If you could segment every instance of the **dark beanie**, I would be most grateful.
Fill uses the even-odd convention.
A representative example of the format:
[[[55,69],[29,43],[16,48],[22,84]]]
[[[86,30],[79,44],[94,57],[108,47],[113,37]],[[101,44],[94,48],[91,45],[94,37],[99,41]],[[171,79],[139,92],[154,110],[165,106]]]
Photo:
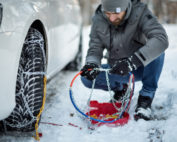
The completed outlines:
[[[126,10],[128,7],[130,0],[101,0],[103,11],[107,11],[112,12],[119,13],[123,11],[127,11]]]

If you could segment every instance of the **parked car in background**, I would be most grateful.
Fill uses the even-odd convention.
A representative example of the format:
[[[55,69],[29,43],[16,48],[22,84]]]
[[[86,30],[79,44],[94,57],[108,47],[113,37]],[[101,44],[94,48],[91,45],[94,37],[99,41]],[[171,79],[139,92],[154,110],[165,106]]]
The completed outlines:
[[[0,130],[15,131],[31,131],[35,129],[36,118],[39,113],[43,103],[44,90],[45,86],[45,78],[50,79],[59,71],[65,67],[70,68],[73,64],[72,68],[76,69],[81,62],[81,53],[82,49],[81,42],[82,37],[81,34],[82,24],[80,13],[80,8],[77,0],[0,0],[0,77]]]

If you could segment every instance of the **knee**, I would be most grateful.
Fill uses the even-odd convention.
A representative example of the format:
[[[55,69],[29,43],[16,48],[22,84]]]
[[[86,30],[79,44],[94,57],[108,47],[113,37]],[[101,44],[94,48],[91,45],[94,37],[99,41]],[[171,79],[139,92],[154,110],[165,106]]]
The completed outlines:
[[[84,86],[88,88],[92,88],[92,81],[89,80],[84,77],[81,77],[81,80]]]
[[[161,66],[163,66],[165,57],[165,53],[162,53],[156,60],[157,63],[155,63]]]

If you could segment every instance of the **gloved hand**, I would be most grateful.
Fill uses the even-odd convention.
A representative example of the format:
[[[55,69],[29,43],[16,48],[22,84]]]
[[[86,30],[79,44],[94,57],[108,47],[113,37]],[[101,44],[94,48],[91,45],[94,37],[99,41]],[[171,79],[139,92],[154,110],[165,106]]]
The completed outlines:
[[[122,76],[128,75],[128,73],[133,71],[137,69],[139,67],[143,65],[136,55],[132,55],[132,56],[128,58],[124,58],[117,61],[116,62],[113,66],[111,70],[110,69],[110,73],[114,74],[118,74]]]
[[[94,80],[99,73],[99,71],[98,70],[94,70],[95,68],[99,68],[97,67],[99,66],[93,63],[89,63],[85,65],[81,70],[82,71],[81,76],[83,76],[87,78],[89,80]],[[92,69],[90,71],[87,69]]]

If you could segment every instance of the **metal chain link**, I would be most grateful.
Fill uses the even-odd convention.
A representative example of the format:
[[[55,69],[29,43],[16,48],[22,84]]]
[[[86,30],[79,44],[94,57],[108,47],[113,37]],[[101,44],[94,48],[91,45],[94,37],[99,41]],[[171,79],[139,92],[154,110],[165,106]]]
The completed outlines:
[[[131,76],[128,84],[127,91],[126,90],[125,94],[120,101],[115,100],[113,96],[113,92],[112,94],[110,84],[109,77],[109,73],[110,69],[97,68],[94,70],[97,70],[101,72],[103,72],[104,70],[105,73],[107,85],[109,94],[110,94],[110,97],[113,105],[117,111],[117,113],[113,114],[113,116],[116,115],[120,115],[124,109],[124,108],[126,105],[127,102],[127,105],[130,100],[131,90],[133,76]],[[90,112],[90,102],[93,95],[93,91],[95,86],[96,80],[95,78],[93,81],[91,90],[89,98],[87,102],[88,107],[89,111],[87,112]],[[116,102],[117,102],[121,103],[121,107],[120,108],[116,106]],[[110,118],[107,118],[103,120],[109,119]],[[89,115],[90,117],[90,114]]]

